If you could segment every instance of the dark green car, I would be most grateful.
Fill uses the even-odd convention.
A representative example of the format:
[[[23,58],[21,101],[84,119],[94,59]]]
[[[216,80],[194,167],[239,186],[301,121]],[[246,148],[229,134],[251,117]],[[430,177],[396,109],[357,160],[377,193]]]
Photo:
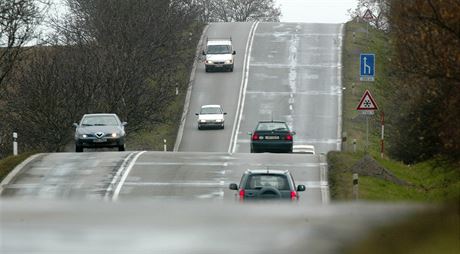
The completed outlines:
[[[241,179],[239,187],[236,183],[229,184],[229,189],[237,191],[238,200],[267,200],[272,199],[295,200],[299,200],[299,192],[305,191],[305,185],[300,185],[296,186],[293,178],[291,174],[288,170],[246,170]]]
[[[295,134],[295,132],[291,131],[286,123],[281,121],[260,121],[253,132],[248,133],[251,137],[250,147],[251,153],[272,152],[280,152],[291,153],[293,149],[293,137]]]

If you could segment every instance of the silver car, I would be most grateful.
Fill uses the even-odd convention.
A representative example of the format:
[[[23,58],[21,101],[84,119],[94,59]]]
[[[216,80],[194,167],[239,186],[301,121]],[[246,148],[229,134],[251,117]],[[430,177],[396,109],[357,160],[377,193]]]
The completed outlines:
[[[103,113],[99,114],[85,114],[82,118],[79,124],[75,123],[72,125],[76,127],[75,136],[75,148],[76,152],[83,152],[83,148],[117,147],[119,151],[125,151],[125,132],[124,127],[128,124],[125,122],[121,122],[119,118],[116,114],[110,114]]]

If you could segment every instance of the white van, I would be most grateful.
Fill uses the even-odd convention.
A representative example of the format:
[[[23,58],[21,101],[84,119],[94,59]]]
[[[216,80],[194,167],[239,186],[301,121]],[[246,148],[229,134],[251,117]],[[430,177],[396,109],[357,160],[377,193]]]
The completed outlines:
[[[207,39],[206,49],[202,52],[205,57],[205,68],[206,72],[217,69],[226,70],[232,72],[234,67],[234,54],[235,56],[237,51],[233,50],[232,42],[231,38],[229,39]]]

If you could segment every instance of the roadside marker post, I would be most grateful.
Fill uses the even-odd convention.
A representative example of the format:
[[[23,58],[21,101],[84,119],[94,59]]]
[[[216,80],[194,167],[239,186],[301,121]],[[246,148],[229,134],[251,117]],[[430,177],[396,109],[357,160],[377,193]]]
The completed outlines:
[[[164,152],[168,151],[167,150],[167,140],[165,139],[163,140],[164,144]]]
[[[17,132],[13,132],[13,155],[16,156],[18,155],[18,145],[17,140],[18,136]]]
[[[359,177],[357,173],[353,173],[353,198],[354,200],[358,200],[359,196],[359,185],[358,181],[359,181],[358,179]]]

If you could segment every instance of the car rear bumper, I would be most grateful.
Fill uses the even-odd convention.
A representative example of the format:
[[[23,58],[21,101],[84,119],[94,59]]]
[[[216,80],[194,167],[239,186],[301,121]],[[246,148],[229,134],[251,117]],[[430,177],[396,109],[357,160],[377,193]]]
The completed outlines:
[[[288,153],[292,152],[293,143],[292,142],[284,141],[280,142],[280,141],[260,142],[255,141],[257,142],[252,141],[251,144],[251,150],[254,152],[288,152]]]

